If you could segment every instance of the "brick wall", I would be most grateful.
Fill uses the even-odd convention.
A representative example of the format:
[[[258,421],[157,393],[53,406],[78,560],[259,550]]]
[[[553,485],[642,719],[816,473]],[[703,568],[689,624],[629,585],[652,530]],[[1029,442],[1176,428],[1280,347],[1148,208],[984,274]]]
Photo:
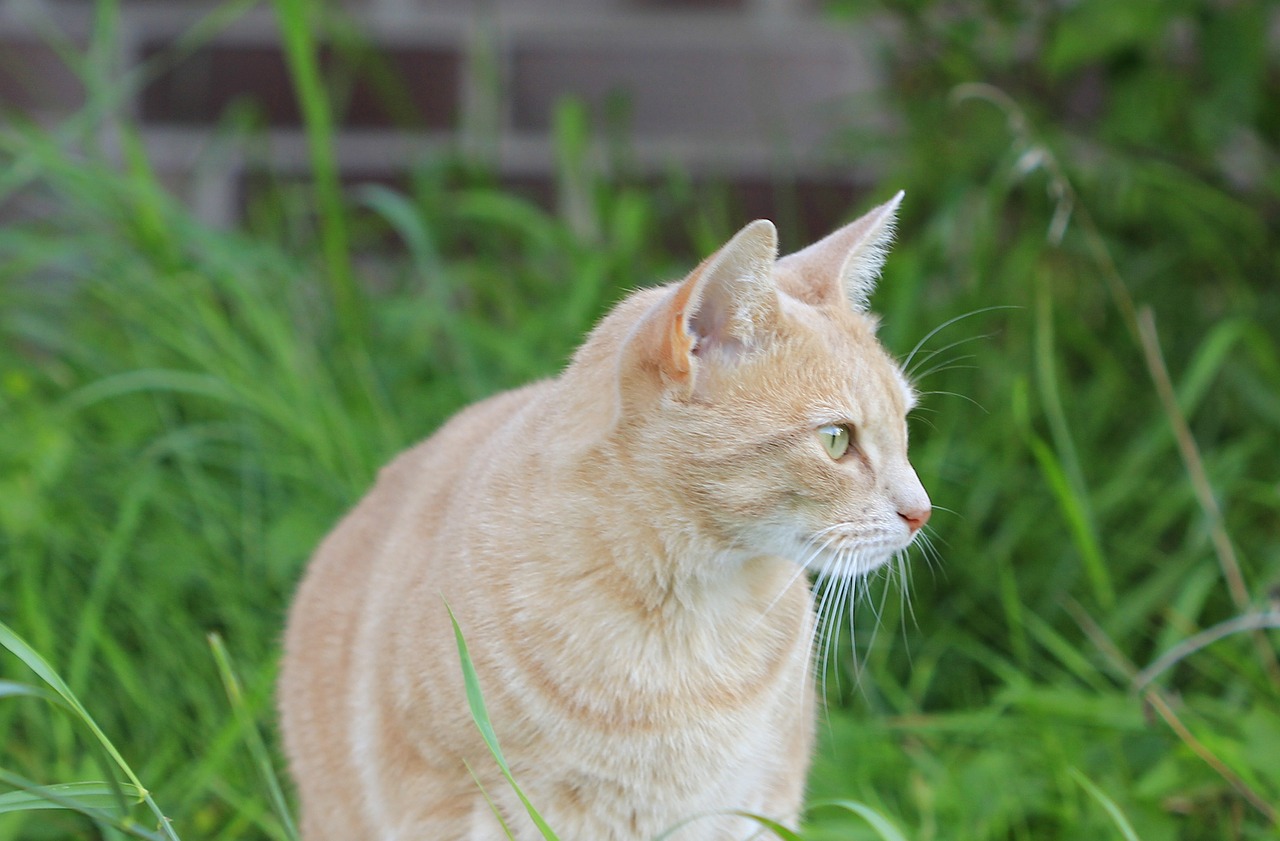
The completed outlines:
[[[627,138],[629,167],[641,178],[673,170],[734,185],[750,212],[769,214],[770,185],[780,179],[796,185],[802,206],[825,207],[835,216],[847,211],[847,201],[869,178],[866,166],[831,154],[825,141],[848,119],[877,120],[877,39],[872,32],[834,25],[822,17],[814,2],[794,0],[345,0],[321,58],[330,76],[340,128],[336,146],[341,167],[353,178],[393,179],[425,157],[455,147],[488,159],[512,183],[548,183],[554,168],[553,122],[558,101],[570,94],[588,104],[595,128]],[[189,50],[182,36],[220,3],[211,0],[123,0],[120,67],[148,67],[147,79],[121,105],[138,121],[157,168],[209,221],[226,224],[236,219],[251,167],[302,177],[307,167],[304,137],[271,12],[257,7]],[[0,4],[0,103],[49,121],[72,111],[83,101],[82,84],[49,44],[50,27],[84,43],[93,13],[91,0],[26,0]],[[252,144],[229,139],[228,123],[259,129]]]

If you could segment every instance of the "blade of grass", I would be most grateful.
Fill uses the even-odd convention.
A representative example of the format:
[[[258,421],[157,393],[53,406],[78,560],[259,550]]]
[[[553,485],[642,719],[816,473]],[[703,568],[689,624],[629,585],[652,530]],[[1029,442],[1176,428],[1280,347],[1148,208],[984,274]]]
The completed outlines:
[[[1068,476],[1057,451],[1039,436],[1031,425],[1025,383],[1020,382],[1015,385],[1012,415],[1058,504],[1061,513],[1066,522],[1077,551],[1082,559],[1096,598],[1105,606],[1114,605],[1114,593],[1097,538],[1091,526],[1086,503]]]
[[[489,795],[487,790],[478,776],[467,761],[463,758],[463,763],[480,791],[495,818],[499,824],[505,835],[511,841],[515,841],[514,835],[507,824],[496,804]]]
[[[350,260],[350,252],[333,139],[334,123],[331,107],[320,72],[314,18],[320,5],[302,0],[273,0],[282,35],[288,67],[303,116],[319,210],[324,261],[329,274],[330,289],[342,333],[347,342],[356,342],[361,333],[363,310]]]
[[[42,688],[6,680],[0,680],[0,698],[27,697],[34,698],[50,704],[74,716],[76,711],[59,695]],[[98,742],[92,740],[89,744],[93,758],[111,782],[114,798],[114,804],[122,815],[128,812],[127,796],[124,786],[114,782],[112,759]]]
[[[1222,512],[1209,481],[1199,449],[1180,406],[1160,348],[1153,311],[1145,305],[1137,314],[1138,332],[1146,362],[1167,418],[1172,428],[1183,463],[1209,527],[1211,538],[1232,600],[1242,613],[1249,611],[1250,599],[1234,546],[1226,530]],[[1280,661],[1262,629],[1254,629],[1251,634],[1260,659],[1275,685],[1280,688]]]
[[[87,781],[23,788],[0,795],[0,813],[39,810],[58,810],[74,808],[67,803],[71,801],[86,809],[104,812],[116,804],[114,785],[99,781]],[[127,795],[136,798],[134,802],[141,802],[141,792],[131,786],[123,786]]]
[[[558,837],[537,811],[516,782],[503,755],[495,732],[489,718],[475,669],[469,654],[463,634],[455,616],[446,601],[446,606],[455,634],[469,707],[474,721],[502,773],[546,841],[558,841]]]
[[[824,808],[835,808],[842,809],[860,817],[873,827],[883,841],[907,841],[905,836],[895,827],[891,821],[866,804],[856,801],[844,799],[817,802],[810,805],[809,809]]]
[[[1161,692],[1153,688],[1144,693],[1143,697],[1188,747],[1236,790],[1244,799],[1265,816],[1274,827],[1280,818],[1275,807],[1260,795],[1192,733],[1176,714]]]
[[[458,316],[450,300],[449,276],[424,220],[407,197],[379,185],[370,185],[359,191],[358,199],[379,214],[398,234],[408,249],[430,297],[432,324],[445,340],[439,343],[439,351],[453,360],[470,399],[477,399],[493,389],[476,357],[474,342],[466,340],[466,325]]]
[[[77,812],[92,820],[101,827],[107,827],[144,841],[178,841],[165,820],[161,824],[163,832],[154,832],[144,828],[126,816],[117,816],[94,804],[106,800],[114,802],[117,784],[97,783],[77,783],[42,786],[0,767],[0,781],[19,790],[3,795],[14,808],[0,810],[5,811],[60,809]],[[127,789],[138,795],[139,802],[146,799],[146,792],[126,785]]]
[[[1072,778],[1081,785],[1090,796],[1102,806],[1127,841],[1141,841],[1139,837],[1126,817],[1116,804],[1095,784],[1074,766],[1067,770]]]
[[[1192,654],[1228,636],[1242,632],[1255,632],[1264,629],[1280,628],[1280,609],[1246,614],[1218,624],[1186,639],[1162,655],[1136,675],[1133,679],[1134,689],[1139,691],[1165,671]]]
[[[725,810],[696,815],[681,821],[657,836],[651,841],[666,841],[678,832],[688,826],[701,820],[714,817],[734,816],[752,820],[784,841],[805,841],[801,836],[776,821],[750,812],[735,810]],[[752,838],[759,837],[753,834]]]
[[[228,652],[219,633],[210,633],[208,639],[218,670],[236,718],[239,723],[250,753],[263,783],[267,790],[269,799],[284,827],[288,838],[298,841],[300,837],[268,750],[246,701],[241,685],[233,669]]]
[[[1166,696],[1158,686],[1151,686],[1141,695],[1145,702],[1160,715],[1165,722],[1191,751],[1217,773],[1249,803],[1274,825],[1280,817],[1273,806],[1255,791],[1219,757],[1194,735],[1174,711]],[[1106,657],[1113,671],[1133,682],[1138,671],[1115,643],[1110,639],[1097,621],[1092,618],[1078,602],[1068,598],[1066,607],[1101,653]]]
[[[1091,506],[1087,485],[1063,406],[1057,375],[1055,360],[1052,302],[1046,285],[1041,284],[1037,291],[1036,324],[1034,343],[1034,355],[1041,400],[1064,483],[1057,490],[1064,512],[1072,526],[1072,533],[1099,603],[1106,609],[1115,605],[1115,592],[1108,566],[1103,556]]]
[[[168,821],[130,766],[79,700],[47,661],[18,636],[4,623],[0,621],[0,644],[21,660],[56,692],[125,775],[155,816],[165,837],[177,841],[178,837],[173,831]]]

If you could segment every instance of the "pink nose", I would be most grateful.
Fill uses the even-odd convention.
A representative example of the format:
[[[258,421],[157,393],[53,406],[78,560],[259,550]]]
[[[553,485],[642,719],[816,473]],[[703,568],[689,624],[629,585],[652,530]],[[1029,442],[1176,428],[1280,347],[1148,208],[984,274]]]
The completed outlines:
[[[906,523],[913,534],[926,524],[931,515],[931,506],[926,508],[904,511],[898,511],[899,515]]]

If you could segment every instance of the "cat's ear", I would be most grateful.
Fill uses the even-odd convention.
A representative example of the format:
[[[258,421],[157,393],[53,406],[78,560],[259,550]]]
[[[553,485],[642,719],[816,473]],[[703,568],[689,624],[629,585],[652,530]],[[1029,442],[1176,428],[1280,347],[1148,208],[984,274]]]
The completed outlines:
[[[648,365],[656,364],[666,380],[692,385],[700,364],[730,364],[764,344],[777,323],[779,300],[772,273],[777,253],[777,231],[767,219],[751,222],[698,267],[646,316],[634,335],[632,352],[640,354]]]
[[[777,255],[777,230],[771,221],[760,219],[746,225],[684,282],[678,296],[687,298],[680,310],[684,316],[672,324],[682,335],[679,345],[691,341],[687,351],[698,357],[718,354],[723,357],[736,358],[763,342],[777,318],[778,298],[772,274]]]
[[[811,304],[829,305],[845,298],[858,312],[865,312],[892,242],[898,207],[904,195],[900,190],[893,198],[819,241],[778,261],[779,281],[788,293]]]

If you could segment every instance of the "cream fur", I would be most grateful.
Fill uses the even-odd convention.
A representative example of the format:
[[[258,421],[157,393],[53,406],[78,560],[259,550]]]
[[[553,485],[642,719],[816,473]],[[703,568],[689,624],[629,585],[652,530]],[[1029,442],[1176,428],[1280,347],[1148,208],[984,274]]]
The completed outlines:
[[[636,292],[599,323],[562,375],[473,405],[383,470],[375,486],[319,547],[290,611],[280,692],[284,741],[301,799],[306,840],[489,841],[503,836],[467,768],[473,770],[519,839],[538,837],[478,736],[467,706],[446,598],[465,633],[498,737],[518,782],[564,841],[641,841],[701,814],[727,810],[757,811],[794,826],[801,804],[815,726],[811,663],[814,609],[802,567],[864,574],[908,546],[930,503],[908,461],[905,415],[914,399],[900,371],[874,338],[874,321],[862,312],[891,232],[896,199],[804,251],[775,262],[776,234],[770,222],[755,221],[681,282]],[[677,841],[745,838],[758,826],[723,814],[694,821],[671,837]],[[854,426],[858,445],[837,462],[825,452],[814,430],[832,422]]]

